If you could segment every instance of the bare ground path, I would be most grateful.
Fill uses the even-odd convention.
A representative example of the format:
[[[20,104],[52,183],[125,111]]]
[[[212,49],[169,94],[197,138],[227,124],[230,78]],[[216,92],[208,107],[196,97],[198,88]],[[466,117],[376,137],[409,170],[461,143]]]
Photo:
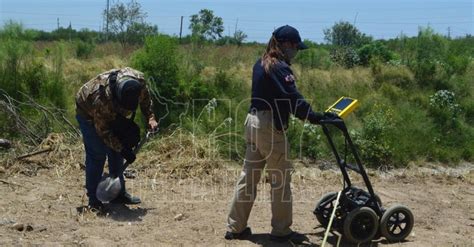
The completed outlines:
[[[79,213],[77,209],[86,203],[83,187],[83,171],[75,168],[61,175],[57,169],[41,169],[36,176],[2,176],[0,184],[0,242],[0,246],[19,245],[122,245],[175,246],[179,245],[226,246],[278,246],[268,240],[270,228],[269,184],[260,184],[258,196],[249,222],[254,234],[249,240],[237,241],[227,241],[222,238],[225,231],[227,209],[232,193],[238,170],[215,171],[215,175],[196,178],[180,179],[157,175],[152,169],[138,174],[138,178],[129,181],[130,190],[141,197],[144,202],[138,206],[110,205],[108,216],[98,217],[91,212]],[[467,164],[465,169],[459,172],[441,171],[435,169],[395,170],[388,173],[371,172],[371,178],[376,191],[386,206],[396,203],[404,204],[413,210],[415,218],[415,227],[406,242],[389,244],[383,240],[372,241],[371,246],[474,246],[474,169],[472,164]],[[320,228],[312,213],[316,202],[323,193],[340,190],[340,175],[335,171],[325,171],[300,167],[293,176],[294,216],[293,229],[306,234],[314,246],[320,246],[325,230]],[[330,234],[329,244],[334,245],[337,240],[337,235]],[[13,227],[16,222],[17,228],[21,223],[25,229],[21,232]],[[279,246],[291,246],[287,243]]]

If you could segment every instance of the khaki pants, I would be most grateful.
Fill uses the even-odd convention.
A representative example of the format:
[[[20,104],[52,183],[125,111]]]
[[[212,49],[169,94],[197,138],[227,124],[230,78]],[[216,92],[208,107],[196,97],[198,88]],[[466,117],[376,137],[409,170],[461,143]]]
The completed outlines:
[[[274,130],[272,112],[268,111],[260,111],[254,115],[248,114],[245,124],[245,132],[247,145],[243,169],[237,183],[228,218],[228,231],[236,233],[243,231],[247,227],[247,223],[256,195],[258,182],[265,167],[268,173],[271,187],[272,235],[281,236],[286,235],[292,232],[290,228],[292,221],[292,201],[290,184],[291,180],[292,165],[287,156],[289,147],[288,143],[283,132]]]

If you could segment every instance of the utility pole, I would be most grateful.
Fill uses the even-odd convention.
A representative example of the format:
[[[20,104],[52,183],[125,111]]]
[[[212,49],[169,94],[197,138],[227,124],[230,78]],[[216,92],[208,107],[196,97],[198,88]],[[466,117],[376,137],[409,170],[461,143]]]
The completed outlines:
[[[108,39],[109,28],[108,30],[109,23],[109,0],[107,0],[106,13],[106,24],[105,37],[105,41],[109,40]]]
[[[180,27],[179,38],[180,43],[181,41],[182,36],[182,32],[183,20],[184,16],[181,16]]]
[[[69,27],[69,42],[71,42],[72,38],[72,27],[71,22],[70,20]]]
[[[59,18],[57,18],[57,30],[59,30],[59,24],[60,26],[59,22]]]
[[[451,27],[449,27],[447,28],[448,32],[448,39],[451,39]]]

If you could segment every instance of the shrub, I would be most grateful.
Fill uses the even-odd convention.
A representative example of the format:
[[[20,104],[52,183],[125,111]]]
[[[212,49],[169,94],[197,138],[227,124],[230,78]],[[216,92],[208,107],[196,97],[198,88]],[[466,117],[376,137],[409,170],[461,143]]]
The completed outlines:
[[[393,110],[386,106],[380,105],[376,105],[372,111],[367,116],[363,118],[363,127],[360,132],[354,131],[350,132],[354,136],[355,142],[359,149],[361,154],[361,158],[370,166],[377,167],[384,165],[393,165],[393,151],[392,146],[387,137],[392,130],[394,129],[395,125],[393,117]]]
[[[147,37],[143,48],[135,52],[132,56],[132,65],[137,69],[145,73],[146,77],[149,78],[149,84],[155,98],[155,101],[175,102],[180,101],[183,97],[183,92],[180,91],[179,84],[179,79],[177,61],[177,41],[167,36],[159,35],[157,36]],[[157,116],[164,116],[169,114],[176,114],[171,117],[172,118],[178,118],[178,116],[175,112],[174,104],[170,104],[170,110],[155,102],[154,106],[154,110]],[[167,119],[161,123],[165,126],[172,123],[172,119]]]
[[[388,66],[390,65],[385,66],[373,61],[371,66],[374,77],[374,81],[376,85],[380,85],[384,83],[388,83],[388,84],[407,89],[412,87],[415,83],[415,79],[413,74],[407,67],[403,66]]]
[[[447,40],[441,35],[434,33],[433,29],[429,28],[420,28],[416,41],[416,49],[415,47],[416,58],[415,63],[412,64],[411,68],[413,71],[416,79],[421,86],[433,87],[436,89],[443,89],[446,78],[443,78],[442,74],[443,74],[445,67],[444,59],[447,53]]]
[[[291,150],[290,155],[297,158],[301,159],[305,158],[318,159],[324,157],[326,154],[327,149],[324,141],[326,138],[321,136],[323,135],[321,128],[308,122],[304,122],[292,116],[290,119],[289,127],[287,131],[287,135]]]
[[[55,106],[64,109],[66,108],[65,91],[65,84],[63,80],[64,50],[64,45],[61,43],[57,43],[52,52],[53,64],[53,72],[48,72],[45,67],[44,61],[36,57],[30,38],[24,30],[21,24],[11,22],[5,25],[1,32],[0,54],[0,87],[9,95],[17,100],[22,101],[25,95],[31,96],[34,99],[40,99],[45,103],[51,103]]]
[[[433,159],[448,162],[458,161],[462,158],[467,159],[472,159],[472,150],[470,150],[473,136],[473,127],[465,123],[462,118],[463,109],[462,109],[460,104],[458,104],[456,96],[453,92],[446,90],[440,90],[430,96],[429,111],[435,125],[434,132],[436,137],[436,146],[430,152]],[[466,112],[473,111],[472,110],[466,110]],[[468,117],[466,120],[469,121]]]
[[[11,22],[6,24],[0,32],[1,36],[0,43],[0,87],[9,95],[15,99],[20,100],[22,97],[20,92],[24,91],[24,85],[22,75],[24,68],[28,68],[28,64],[32,59],[32,54],[33,48],[30,42],[25,39],[24,30],[21,24]]]
[[[57,107],[62,109],[66,109],[67,96],[66,91],[67,93],[66,83],[64,77],[65,53],[65,44],[61,42],[57,42],[52,51],[52,64],[53,66],[52,71],[47,72],[47,77],[42,80],[42,84],[40,90],[40,95],[41,101],[48,104],[50,103]]]
[[[394,128],[388,133],[386,139],[391,145],[391,149],[395,166],[402,166],[413,160],[422,159],[428,156],[430,150],[435,147],[434,138],[435,134],[434,129],[434,124],[429,119],[424,108],[419,106],[417,103],[405,98],[398,101],[394,110],[393,120],[395,124]],[[423,98],[426,102],[426,97]]]
[[[169,99],[174,99],[177,94],[178,77],[177,54],[177,44],[176,40],[164,35],[155,36],[146,38],[144,47],[132,55],[132,63],[134,67],[145,73],[147,77],[151,78],[153,82],[152,88],[159,91],[160,95]]]
[[[351,68],[359,64],[360,63],[360,59],[355,49],[351,47],[341,47],[334,49],[331,53],[331,57],[332,61],[345,68]]]
[[[43,85],[47,82],[48,78],[47,70],[42,62],[37,60],[33,60],[30,65],[31,66],[26,67],[22,73],[22,77],[25,83],[26,89],[30,96],[34,98],[39,98],[44,90],[42,89]]]
[[[442,127],[445,127],[454,123],[453,121],[455,121],[461,111],[459,104],[456,103],[455,96],[453,92],[446,90],[438,90],[434,95],[430,96],[430,112],[434,119],[437,124]]]
[[[132,55],[132,64],[137,68],[153,79],[156,87],[160,89],[162,96],[174,96],[175,94],[176,83],[178,80],[177,51],[177,43],[175,39],[162,35],[155,36],[146,38],[144,47]]]
[[[471,100],[471,101],[466,100],[464,104],[462,105],[462,109],[465,109],[464,116],[465,114],[465,119],[466,123],[471,124],[469,125],[474,126],[474,101]]]
[[[438,90],[434,95],[430,96],[430,106],[440,109],[444,109],[451,113],[453,115],[455,115],[459,110],[459,105],[455,103],[455,95],[454,93],[447,90]]]
[[[295,58],[295,62],[306,68],[311,68],[328,69],[331,65],[332,64],[330,54],[326,49],[322,48],[310,48],[306,50],[298,53],[297,57]]]
[[[395,56],[392,51],[389,50],[384,44],[379,41],[375,41],[377,42],[372,42],[363,46],[359,49],[357,51],[358,55],[360,59],[360,64],[367,67],[372,59],[376,59],[384,63],[386,63],[392,60]]]
[[[463,55],[459,56],[451,55],[451,54],[447,57],[446,61],[446,65],[445,65],[447,73],[450,75],[456,74],[461,75],[465,73],[471,61],[472,60],[468,57]]]
[[[79,58],[89,58],[95,48],[95,44],[94,44],[91,42],[78,41],[76,44],[76,57]]]
[[[246,97],[249,93],[248,86],[243,81],[238,79],[233,75],[229,73],[224,70],[218,70],[214,77],[212,86],[215,88],[218,93],[218,95],[226,98],[235,99],[242,99]]]

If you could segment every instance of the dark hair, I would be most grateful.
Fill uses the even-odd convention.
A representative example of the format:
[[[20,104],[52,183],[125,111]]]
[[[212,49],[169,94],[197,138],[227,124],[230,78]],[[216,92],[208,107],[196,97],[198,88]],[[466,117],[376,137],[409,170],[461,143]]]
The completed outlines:
[[[273,66],[280,61],[284,61],[285,59],[284,55],[280,47],[280,45],[276,38],[275,38],[273,34],[268,43],[266,50],[261,59],[262,64],[266,72],[269,73]]]

